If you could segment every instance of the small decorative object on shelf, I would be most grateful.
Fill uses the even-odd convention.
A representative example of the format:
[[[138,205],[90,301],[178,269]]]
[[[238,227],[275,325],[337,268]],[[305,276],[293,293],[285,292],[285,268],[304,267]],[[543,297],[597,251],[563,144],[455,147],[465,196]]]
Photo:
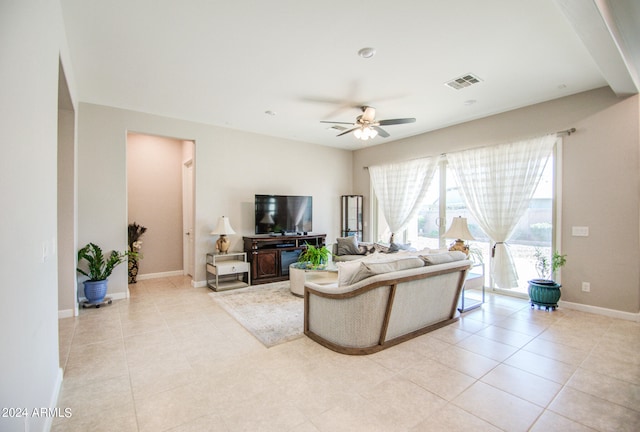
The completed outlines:
[[[133,284],[137,283],[137,276],[139,268],[139,259],[143,258],[140,252],[142,244],[140,238],[147,230],[147,228],[138,224],[135,221],[128,225],[128,245],[129,251],[134,253],[128,256],[128,283]]]
[[[448,231],[444,235],[445,238],[452,238],[456,239],[454,243],[451,244],[449,250],[452,251],[461,251],[468,255],[469,253],[469,246],[465,244],[464,240],[475,240],[469,231],[467,223],[467,219],[462,217],[457,217],[452,219],[452,223]]]
[[[225,236],[235,234],[235,232],[232,228],[229,221],[228,217],[224,216],[221,216],[218,221],[216,228],[209,234],[214,235],[220,235],[220,237],[216,243],[216,252],[223,254],[227,254],[230,244],[230,240]]]
[[[561,285],[549,278],[555,275],[557,270],[566,263],[566,255],[562,255],[556,250],[551,257],[551,267],[549,264],[549,258],[540,249],[536,249],[535,255],[536,261],[536,270],[540,278],[530,280],[529,283],[528,291],[531,302],[531,308],[537,305],[539,310],[542,306],[549,310],[550,307],[554,311],[561,296]]]

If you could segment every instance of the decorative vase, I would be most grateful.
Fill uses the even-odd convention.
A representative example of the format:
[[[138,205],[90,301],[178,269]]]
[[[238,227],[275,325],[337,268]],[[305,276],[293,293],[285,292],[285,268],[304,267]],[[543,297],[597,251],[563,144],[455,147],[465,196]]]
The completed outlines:
[[[540,279],[534,279],[529,281],[529,286],[528,291],[531,302],[531,308],[537,305],[539,309],[544,306],[548,311],[550,309],[555,310],[558,305],[557,304],[561,296],[561,290],[560,292],[561,285],[552,280]]]
[[[128,261],[128,282],[129,284],[133,284],[137,283],[138,265],[139,265],[138,260],[134,257],[129,256]]]
[[[107,279],[99,281],[87,281],[83,282],[85,295],[88,303],[93,304],[97,304],[102,303],[106,295],[107,291],[107,285],[108,281]]]

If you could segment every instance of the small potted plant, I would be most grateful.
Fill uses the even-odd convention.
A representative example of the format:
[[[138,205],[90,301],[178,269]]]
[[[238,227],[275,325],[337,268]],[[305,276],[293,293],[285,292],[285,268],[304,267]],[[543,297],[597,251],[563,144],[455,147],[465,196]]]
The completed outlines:
[[[551,259],[544,253],[540,249],[536,248],[535,254],[536,264],[536,270],[540,278],[530,280],[528,290],[532,308],[537,305],[539,309],[544,306],[547,310],[556,308],[561,295],[561,285],[555,282],[554,277],[558,269],[566,264],[566,255],[561,255],[557,250],[552,254]]]
[[[316,247],[307,243],[306,244],[306,249],[299,255],[298,262],[305,263],[308,268],[316,269],[321,268],[326,265],[331,254],[331,252],[324,245],[320,247]]]
[[[121,253],[113,250],[108,256],[104,255],[101,248],[94,243],[90,243],[78,251],[77,257],[79,267],[83,260],[86,261],[86,268],[77,267],[77,271],[90,279],[83,281],[85,296],[89,304],[99,305],[103,302],[106,295],[107,289],[108,278],[112,273],[115,267],[125,261],[128,256],[137,254],[134,252],[129,252]]]
[[[128,225],[128,237],[129,251],[134,253],[128,255],[128,283],[133,284],[137,283],[137,276],[139,268],[139,259],[143,258],[140,252],[142,245],[141,236],[146,232],[147,228],[138,224],[135,221]]]

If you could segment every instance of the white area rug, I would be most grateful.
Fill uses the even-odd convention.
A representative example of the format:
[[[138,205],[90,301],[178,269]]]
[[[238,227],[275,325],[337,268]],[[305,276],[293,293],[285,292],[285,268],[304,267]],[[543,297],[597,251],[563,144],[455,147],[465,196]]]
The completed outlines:
[[[271,347],[275,345],[301,337],[303,333],[303,326],[304,304],[303,299],[295,296],[289,291],[289,281],[252,286],[234,290],[219,292],[213,292],[209,294],[214,300],[261,342],[267,347]]]

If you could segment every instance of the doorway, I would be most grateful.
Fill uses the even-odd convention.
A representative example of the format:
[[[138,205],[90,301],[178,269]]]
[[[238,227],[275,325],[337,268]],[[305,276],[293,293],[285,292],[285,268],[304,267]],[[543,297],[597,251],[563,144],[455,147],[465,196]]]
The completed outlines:
[[[140,251],[142,257],[139,262],[138,280],[192,274],[195,241],[185,241],[183,237],[193,237],[193,223],[186,222],[193,219],[194,209],[193,189],[194,159],[194,141],[158,136],[134,132],[127,132],[127,203],[128,223],[136,223],[147,228],[146,232],[141,238],[142,243]],[[190,226],[191,232],[186,236],[185,226]]]
[[[193,209],[194,197],[194,174],[193,159],[190,159],[183,163],[182,174],[182,178],[183,192],[182,196],[183,202],[183,257],[184,267],[183,272],[185,276],[188,275],[194,278],[195,276],[194,250],[195,250],[194,231],[194,213]]]

